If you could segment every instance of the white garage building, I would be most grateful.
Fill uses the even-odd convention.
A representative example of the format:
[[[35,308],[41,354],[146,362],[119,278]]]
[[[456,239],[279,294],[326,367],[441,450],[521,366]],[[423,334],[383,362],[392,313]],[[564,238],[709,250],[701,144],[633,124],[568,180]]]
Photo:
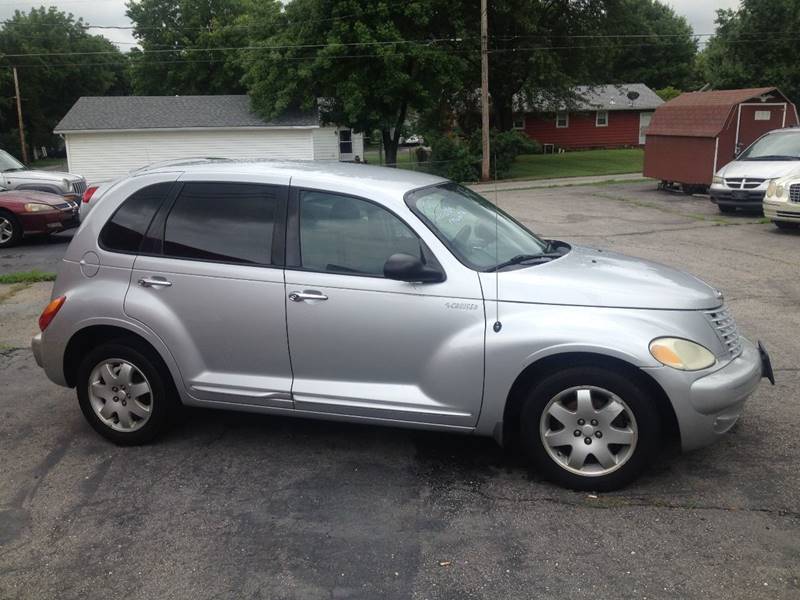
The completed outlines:
[[[191,157],[258,158],[293,160],[330,160],[351,161],[363,156],[363,136],[347,128],[322,125],[318,111],[291,111],[268,123],[252,112],[247,95],[221,95],[216,96],[147,96],[83,97],[78,100],[53,131],[65,138],[69,171],[83,175],[91,183],[112,179],[126,174],[134,169],[157,162]]]

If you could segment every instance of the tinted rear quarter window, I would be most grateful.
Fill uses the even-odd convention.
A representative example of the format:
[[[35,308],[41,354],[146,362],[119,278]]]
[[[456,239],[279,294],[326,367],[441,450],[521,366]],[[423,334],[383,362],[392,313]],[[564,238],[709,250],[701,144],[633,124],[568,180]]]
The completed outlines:
[[[164,255],[172,257],[232,263],[270,265],[272,260],[271,251],[278,199],[278,187],[266,185],[232,183],[198,182],[184,184],[166,221],[164,240]]]
[[[173,182],[165,182],[144,187],[127,198],[116,211],[104,226],[99,237],[101,247],[111,251],[129,253],[134,253],[138,252],[145,233],[157,210],[172,188]]]

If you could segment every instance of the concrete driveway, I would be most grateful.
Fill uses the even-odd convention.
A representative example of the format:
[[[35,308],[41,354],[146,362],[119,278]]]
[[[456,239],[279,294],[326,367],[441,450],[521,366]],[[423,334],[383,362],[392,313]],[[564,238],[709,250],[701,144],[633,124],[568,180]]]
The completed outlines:
[[[0,598],[321,598],[399,599],[534,598],[698,598],[797,599],[800,595],[800,371],[800,279],[797,274],[800,236],[778,231],[754,217],[719,217],[708,200],[657,193],[652,183],[635,183],[500,192],[499,204],[545,236],[617,250],[687,269],[723,289],[745,335],[766,342],[776,367],[777,386],[763,385],[748,404],[742,422],[716,446],[686,455],[661,459],[644,478],[624,491],[596,496],[552,487],[486,439],[218,412],[191,411],[185,423],[155,445],[120,449],[98,438],[82,420],[72,391],[51,385],[35,365],[28,348],[4,350],[0,363]]]

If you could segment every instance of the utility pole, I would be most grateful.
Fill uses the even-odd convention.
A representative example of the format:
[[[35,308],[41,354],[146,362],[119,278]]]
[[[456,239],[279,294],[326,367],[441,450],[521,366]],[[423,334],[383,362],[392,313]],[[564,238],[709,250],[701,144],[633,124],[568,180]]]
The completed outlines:
[[[17,71],[17,67],[12,67],[16,98],[19,132],[22,156],[22,160],[24,164],[28,164],[28,159],[25,138],[22,114],[21,99]]]
[[[487,0],[481,0],[481,101],[482,123],[482,157],[481,180],[486,181],[490,180],[490,135],[488,73],[488,21]]]

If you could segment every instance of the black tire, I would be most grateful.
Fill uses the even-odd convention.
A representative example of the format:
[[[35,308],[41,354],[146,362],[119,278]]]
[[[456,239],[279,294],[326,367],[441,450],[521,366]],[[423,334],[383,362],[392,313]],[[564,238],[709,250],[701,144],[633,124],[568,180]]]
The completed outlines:
[[[728,214],[736,212],[736,207],[732,206],[718,204],[719,213]]]
[[[10,224],[12,231],[11,237],[4,242],[0,239],[0,248],[7,248],[18,244],[22,237],[23,229],[19,221],[12,213],[2,210],[0,213],[0,217]]]
[[[571,489],[586,491],[610,491],[623,487],[635,479],[649,463],[659,447],[661,430],[657,406],[642,384],[629,373],[593,366],[575,366],[557,372],[543,379],[533,386],[523,407],[520,424],[522,439],[529,458],[541,474],[550,481]],[[595,475],[581,475],[567,469],[550,456],[540,436],[540,421],[543,413],[550,401],[563,391],[582,386],[601,388],[614,394],[625,403],[633,414],[637,427],[637,439],[632,453],[620,466],[608,473]],[[565,423],[565,428],[570,430],[578,425]]]
[[[84,416],[89,423],[99,434],[118,445],[123,446],[141,445],[149,442],[167,429],[175,417],[180,405],[171,376],[163,362],[147,345],[133,338],[121,338],[101,345],[95,348],[85,356],[78,366],[76,381],[76,388],[79,404]],[[151,414],[143,425],[132,431],[119,431],[104,423],[92,407],[89,393],[90,377],[94,367],[111,358],[120,359],[130,363],[143,374],[150,386],[149,399]]]
[[[781,221],[773,221],[776,227],[780,229],[789,230],[796,230],[800,227],[800,223]]]

